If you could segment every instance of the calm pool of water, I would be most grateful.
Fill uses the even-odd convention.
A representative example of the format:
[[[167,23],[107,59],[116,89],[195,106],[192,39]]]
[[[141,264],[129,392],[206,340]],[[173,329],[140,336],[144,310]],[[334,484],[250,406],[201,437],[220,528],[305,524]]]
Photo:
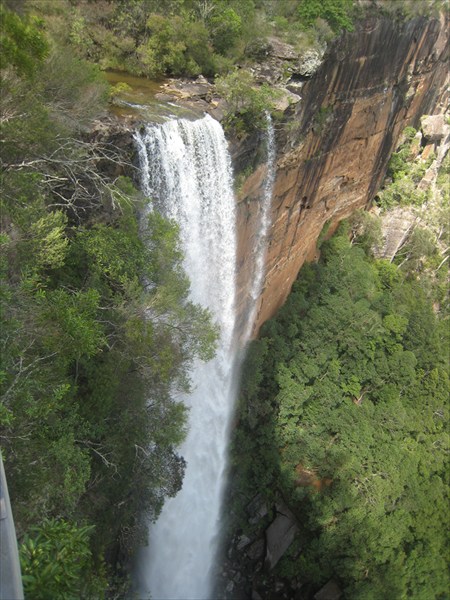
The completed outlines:
[[[119,117],[130,116],[144,119],[148,122],[163,122],[170,118],[179,118],[196,119],[203,116],[203,111],[198,110],[185,106],[181,106],[174,103],[157,98],[156,95],[164,92],[163,86],[167,80],[152,81],[144,77],[133,76],[125,72],[107,71],[105,74],[106,79],[112,86],[122,82],[127,84],[131,89],[118,95],[110,107],[111,112]]]

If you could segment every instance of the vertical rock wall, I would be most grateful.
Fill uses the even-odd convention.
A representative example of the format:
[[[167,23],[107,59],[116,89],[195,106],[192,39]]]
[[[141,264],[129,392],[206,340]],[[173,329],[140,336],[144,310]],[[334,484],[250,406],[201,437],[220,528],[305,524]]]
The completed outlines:
[[[254,332],[283,304],[303,263],[314,258],[318,236],[327,222],[333,228],[356,209],[366,206],[378,189],[384,175],[389,157],[403,129],[409,125],[417,125],[421,116],[438,110],[448,98],[445,89],[448,52],[447,24],[444,20],[419,18],[405,23],[397,23],[389,18],[368,18],[352,33],[347,33],[329,49],[321,67],[301,88],[301,102],[287,110],[277,132],[278,160],[271,215],[272,219],[266,263],[266,273],[264,287],[260,298]],[[262,164],[245,182],[239,195],[238,216],[239,231],[238,235],[239,301],[242,330],[249,309],[246,283],[251,279],[248,272],[260,207],[259,199],[266,168]],[[251,150],[248,146],[236,149],[235,159],[237,166]]]

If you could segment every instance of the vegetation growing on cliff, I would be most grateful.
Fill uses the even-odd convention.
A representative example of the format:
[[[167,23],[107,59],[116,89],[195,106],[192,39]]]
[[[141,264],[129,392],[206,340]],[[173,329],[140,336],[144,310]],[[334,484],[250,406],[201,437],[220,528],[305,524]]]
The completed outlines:
[[[427,0],[419,2],[415,0],[378,0],[378,5],[382,11],[384,13],[391,17],[393,16],[401,20],[410,19],[420,16],[439,18],[440,11],[448,11],[448,5],[446,0]]]
[[[403,133],[404,140],[396,152],[393,153],[388,164],[387,177],[387,181],[377,197],[377,204],[384,210],[401,205],[405,206],[408,205],[420,206],[424,204],[429,196],[425,190],[418,189],[418,184],[433,161],[435,157],[432,152],[424,161],[420,154],[420,140],[416,137],[417,131],[411,127],[407,127]]]
[[[449,223],[450,219],[450,201],[449,194],[450,158],[448,154],[442,159],[437,160],[434,152],[430,152],[431,145],[421,146],[422,135],[410,127],[403,132],[404,141],[390,159],[386,180],[382,189],[377,196],[376,201],[381,210],[382,218],[389,218],[390,212],[400,208],[407,211],[411,222],[411,227],[393,258],[393,262],[408,276],[419,274],[424,286],[426,285],[434,302],[440,305],[448,305],[448,282],[446,266],[449,257],[450,237]],[[434,174],[430,179],[430,171]]]
[[[416,273],[404,273],[391,263],[370,259],[355,239],[351,244],[346,226],[323,246],[320,264],[304,266],[287,302],[274,319],[263,326],[260,339],[252,343],[243,376],[239,427],[235,435],[233,456],[240,492],[251,496],[260,489],[269,503],[280,493],[297,516],[301,529],[300,540],[277,566],[279,575],[308,582],[313,592],[332,577],[340,583],[346,598],[365,600],[383,598],[446,598],[449,583],[446,561],[448,554],[448,429],[448,312],[444,306],[438,314],[433,311],[428,284],[424,286]]]
[[[219,93],[227,101],[227,111],[224,120],[224,125],[226,129],[232,129],[235,135],[239,137],[243,133],[257,129],[264,129],[266,125],[265,113],[270,112],[278,95],[276,90],[272,88],[266,83],[260,86],[256,86],[254,79],[250,72],[246,70],[239,70],[222,77],[216,79],[216,87]]]
[[[1,401],[0,410],[1,444],[19,540],[26,595],[33,599],[80,598],[98,599],[115,593],[114,572],[145,530],[139,520],[144,511],[155,518],[166,496],[174,495],[181,485],[185,462],[175,451],[185,432],[185,408],[174,400],[173,391],[188,389],[188,366],[196,356],[207,360],[213,353],[216,334],[207,312],[187,300],[189,283],[182,269],[177,227],[155,213],[139,224],[137,214],[145,201],[126,177],[109,178],[103,173],[122,167],[118,149],[90,138],[86,131],[93,117],[105,108],[106,86],[97,69],[51,38],[46,38],[39,22],[12,13],[3,5],[2,47],[11,49],[2,56],[1,81],[2,136],[0,150],[2,177],[1,233]]]

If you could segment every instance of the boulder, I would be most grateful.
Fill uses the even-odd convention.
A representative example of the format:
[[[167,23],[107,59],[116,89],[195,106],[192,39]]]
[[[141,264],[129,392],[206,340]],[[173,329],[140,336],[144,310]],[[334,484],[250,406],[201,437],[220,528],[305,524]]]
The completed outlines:
[[[251,543],[251,539],[245,535],[243,535],[239,537],[236,545],[237,550],[241,550],[247,546]]]
[[[210,90],[209,84],[199,84],[195,83],[187,83],[182,86],[178,88],[181,98],[185,99],[190,98],[198,98],[196,97],[205,98]]]
[[[338,600],[342,597],[342,592],[338,585],[334,580],[330,580],[327,584],[320,589],[314,596],[314,600]]]
[[[268,514],[268,510],[267,505],[264,501],[261,494],[257,494],[246,507],[246,511],[249,516],[249,524],[255,524],[258,522]]]
[[[196,78],[195,82],[198,84],[208,84],[208,80],[202,75],[200,75]]]
[[[414,211],[411,207],[405,207],[397,206],[382,215],[382,221],[381,225],[382,229],[383,243],[381,247],[373,249],[376,257],[385,259],[392,261],[395,256],[410,234],[417,222],[417,217]]]
[[[319,68],[322,63],[324,52],[324,50],[320,50],[310,49],[305,52],[301,57],[298,67],[295,69],[296,73],[304,77],[312,77]]]
[[[212,97],[207,109],[204,109],[214,118],[220,122],[224,119],[227,109],[227,105],[225,101],[221,98],[216,97]]]
[[[226,592],[228,593],[232,593],[234,590],[235,585],[233,581],[229,581],[226,587]]]
[[[169,95],[175,95],[175,97],[183,100],[192,99],[204,99],[211,93],[213,86],[203,77],[198,77],[195,81],[189,80],[179,80],[171,79],[168,83],[164,84],[162,93],[165,93]]]
[[[427,116],[422,117],[421,122],[421,128],[423,135],[424,140],[426,144],[435,144],[442,140],[444,136],[445,123],[445,119],[444,115],[440,114],[441,115]]]
[[[263,539],[258,539],[248,547],[245,551],[246,554],[250,560],[258,560],[263,556],[264,552],[264,548],[265,544]]]
[[[266,531],[266,554],[265,561],[268,568],[273,569],[289,547],[293,541],[298,530],[298,527],[294,515],[284,506],[278,507],[278,514]]]
[[[159,92],[155,94],[155,99],[159,101],[160,102],[168,103],[169,102],[175,102],[177,98],[177,96],[172,94],[162,93],[164,92]]]
[[[287,60],[297,60],[299,56],[292,45],[286,43],[277,38],[272,37],[268,39],[269,45],[268,52],[270,55],[280,59]]]
[[[282,89],[282,95],[276,100],[275,105],[275,109],[278,111],[283,112],[290,106],[297,103],[302,99],[299,95],[294,93],[287,89]]]

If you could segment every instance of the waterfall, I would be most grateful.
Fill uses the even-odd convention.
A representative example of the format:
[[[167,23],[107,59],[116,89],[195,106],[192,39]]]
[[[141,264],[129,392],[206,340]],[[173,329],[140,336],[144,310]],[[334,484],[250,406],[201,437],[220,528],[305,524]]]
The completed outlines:
[[[149,592],[156,600],[206,600],[212,597],[212,574],[218,543],[222,497],[224,490],[228,431],[234,403],[238,368],[234,343],[236,278],[236,224],[231,163],[221,125],[208,116],[196,121],[182,119],[149,126],[135,136],[140,166],[142,191],[152,199],[156,208],[179,224],[185,269],[191,281],[190,299],[209,309],[221,332],[216,357],[207,364],[196,362],[191,374],[193,392],[182,399],[190,409],[188,436],[179,451],[187,463],[182,489],[175,498],[167,499],[158,521],[150,526],[149,545],[140,552],[137,576],[140,598],[146,598]],[[254,267],[250,287],[251,308],[243,343],[250,337],[264,278],[264,268],[276,155],[273,124],[267,114],[267,169],[260,206],[260,219],[254,246]]]
[[[171,120],[161,125],[147,126],[144,132],[136,133],[135,137],[141,169],[141,186],[146,195],[154,199],[155,206],[166,216],[175,220],[179,226],[185,269],[191,281],[191,300],[208,308],[221,331],[216,357],[206,364],[197,362],[191,374],[193,392],[183,399],[189,408],[189,432],[179,453],[188,461],[182,489],[175,498],[168,499],[157,522],[150,527],[150,543],[140,554],[137,577],[140,597],[146,598],[149,591],[154,599],[207,599],[211,597],[212,581],[211,572],[217,549],[221,505],[225,475],[228,430],[233,408],[235,391],[233,333],[235,322],[235,280],[236,246],[235,202],[233,197],[231,163],[222,129],[218,122],[207,116],[197,121]]]
[[[266,157],[267,167],[266,176],[264,180],[262,197],[260,204],[260,219],[258,229],[256,233],[253,254],[254,252],[254,268],[250,288],[250,312],[248,317],[247,326],[243,338],[244,343],[250,338],[257,313],[257,306],[262,290],[265,273],[265,263],[267,244],[267,236],[271,222],[270,217],[271,201],[276,172],[276,157],[275,134],[272,120],[270,114],[266,113],[267,130],[266,135]]]

